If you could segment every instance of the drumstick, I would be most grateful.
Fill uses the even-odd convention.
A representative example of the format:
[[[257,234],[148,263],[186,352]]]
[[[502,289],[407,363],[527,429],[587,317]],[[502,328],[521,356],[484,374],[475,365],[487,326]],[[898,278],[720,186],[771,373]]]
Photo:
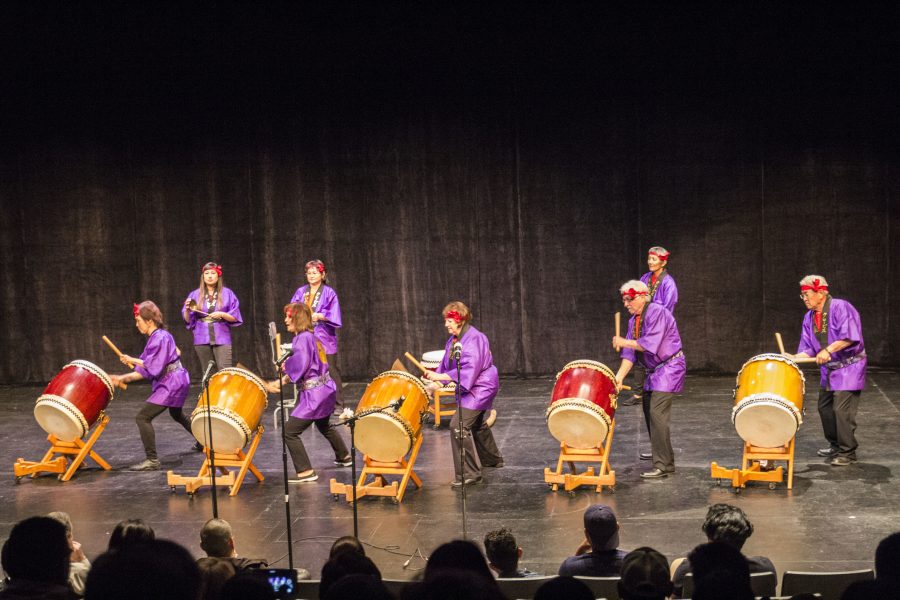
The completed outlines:
[[[408,352],[405,352],[405,356],[418,368],[423,372],[423,374],[428,372],[429,370],[425,367],[416,359]]]
[[[107,336],[103,335],[102,338],[105,343],[121,358],[123,354]],[[127,389],[127,384],[121,382],[117,385],[123,390]],[[131,368],[133,369],[134,367],[132,364]]]
[[[621,332],[621,313],[616,311],[615,316],[615,333],[616,337],[619,337]]]
[[[785,354],[785,350],[781,334],[779,332],[775,332],[775,336],[778,347],[781,354]]]

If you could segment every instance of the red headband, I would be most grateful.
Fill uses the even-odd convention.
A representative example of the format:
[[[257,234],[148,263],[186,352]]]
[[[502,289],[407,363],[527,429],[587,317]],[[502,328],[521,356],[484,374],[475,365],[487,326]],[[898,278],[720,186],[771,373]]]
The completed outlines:
[[[315,265],[317,270],[321,273],[324,273],[326,269],[323,263],[320,263]]]
[[[138,304],[133,304],[133,315],[136,317],[140,315],[140,309]]]
[[[667,262],[669,258],[670,254],[671,253],[664,253],[654,252],[652,251],[647,254],[650,255],[654,255],[658,257],[661,261]]]
[[[287,308],[285,312],[285,314],[288,318],[293,319],[294,313],[295,311],[291,308]]]
[[[633,288],[629,288],[628,290],[622,293],[622,298],[629,297],[634,298],[640,295],[648,295],[648,292],[644,291],[637,291]]]
[[[464,319],[463,318],[458,311],[452,310],[445,313],[445,319],[449,319],[453,320],[457,323],[461,323]]]
[[[222,270],[221,265],[214,265],[203,269],[203,273],[207,270],[214,270],[220,278],[222,274]]]
[[[810,290],[814,292],[824,291],[828,291],[828,285],[820,285],[820,279],[814,279],[811,285],[801,285],[801,291],[808,291]]]

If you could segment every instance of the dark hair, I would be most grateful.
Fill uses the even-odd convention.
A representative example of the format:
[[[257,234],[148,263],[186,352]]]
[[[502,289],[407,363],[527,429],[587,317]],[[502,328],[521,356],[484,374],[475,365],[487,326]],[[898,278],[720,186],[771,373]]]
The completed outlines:
[[[710,542],[696,547],[688,554],[687,559],[690,565],[695,584],[695,590],[694,598],[698,597],[696,592],[700,591],[706,579],[714,576],[709,586],[710,592],[718,588],[716,586],[720,579],[729,581],[735,599],[742,598],[748,593],[753,597],[752,590],[750,586],[750,575],[749,566],[746,559],[740,551],[732,545],[724,542]]]
[[[208,262],[201,268],[200,282],[198,290],[199,300],[202,301],[207,292],[204,276],[205,271],[209,270],[213,270],[221,266],[214,262]],[[216,308],[219,309],[222,307],[222,290],[224,286],[223,280],[223,276],[219,275],[218,279],[215,285],[215,289],[217,294],[217,299]],[[205,310],[205,308],[200,307],[201,310]]]
[[[201,587],[199,600],[217,600],[220,598],[222,589],[227,581],[236,575],[235,567],[230,561],[221,559],[214,557],[205,557],[198,560],[197,564],[201,577]]]
[[[875,564],[876,576],[879,581],[884,580],[889,580],[896,586],[900,586],[900,532],[896,532],[881,540],[877,547],[875,555]]]
[[[493,581],[495,581],[484,556],[475,544],[466,540],[454,540],[438,547],[430,556],[425,568],[424,579],[428,580],[436,571],[445,570],[457,570],[469,572]]]
[[[319,591],[321,597],[325,596],[330,586],[340,579],[348,575],[355,574],[368,575],[381,582],[382,577],[380,572],[372,560],[367,557],[351,552],[339,553],[327,561],[322,569]]]
[[[155,531],[141,519],[128,519],[117,523],[112,532],[108,544],[108,550],[119,550],[125,547],[155,540]]]
[[[354,536],[349,535],[338,538],[331,547],[329,554],[329,558],[332,558],[339,554],[346,552],[352,552],[360,555],[361,556],[366,556],[364,547],[360,541]]]
[[[289,317],[297,332],[312,331],[314,327],[312,319],[312,312],[310,308],[307,304],[300,302],[286,304],[283,308],[284,314]]]
[[[518,563],[518,548],[516,540],[514,536],[509,528],[504,527],[500,529],[491,531],[486,534],[484,538],[484,546],[488,561],[495,566],[504,574],[515,570]]]
[[[17,523],[12,529],[0,552],[0,564],[13,581],[22,580],[53,583],[64,585],[68,582],[70,549],[64,525],[57,520],[49,517],[38,516],[25,519]]]
[[[140,317],[146,321],[151,321],[160,329],[165,329],[165,324],[163,316],[159,308],[153,301],[146,300],[138,303],[138,313]]]
[[[627,554],[622,563],[621,576],[618,586],[620,597],[624,600],[664,600],[673,592],[673,585],[670,579],[668,561],[664,555],[650,547],[640,547]]]
[[[321,600],[342,600],[350,597],[356,600],[392,600],[393,598],[382,581],[369,575],[359,574],[349,574],[336,581],[327,589],[327,593],[320,593]]]
[[[692,594],[692,600],[754,600],[755,596],[749,583],[749,574],[746,584],[736,579],[734,573],[726,570],[718,570],[708,574],[701,580],[695,580],[695,588]]]
[[[276,595],[272,588],[265,578],[260,577],[258,573],[251,571],[245,571],[237,574],[233,577],[226,581],[219,596],[220,600],[276,600]]]
[[[156,600],[163,597],[169,600],[197,600],[201,586],[200,572],[189,551],[174,542],[166,540],[153,540],[142,543],[127,545],[117,550],[104,553],[94,563],[88,575],[85,591],[85,600],[107,600],[113,598],[127,598],[131,600]]]
[[[200,547],[206,552],[208,556],[214,557],[227,558],[231,556],[232,548],[230,542],[233,536],[233,532],[229,523],[222,519],[214,518],[207,521],[202,528],[200,534]]]
[[[541,585],[536,592],[534,596],[534,600],[556,600],[563,597],[567,600],[594,600],[594,595],[586,584],[570,576],[559,576]]]
[[[506,600],[494,578],[473,577],[471,570],[464,570],[447,568],[436,570],[422,582],[406,584],[400,595],[401,600]]]
[[[740,550],[746,541],[753,533],[753,526],[744,511],[735,506],[727,504],[716,504],[709,507],[705,521],[701,528],[710,542],[721,542],[726,543]]]

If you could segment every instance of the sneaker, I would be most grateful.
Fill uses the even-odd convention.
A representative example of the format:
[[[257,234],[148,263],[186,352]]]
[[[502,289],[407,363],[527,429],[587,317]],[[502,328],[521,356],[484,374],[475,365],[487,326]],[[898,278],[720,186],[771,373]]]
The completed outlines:
[[[343,467],[348,467],[352,466],[352,460],[350,456],[347,457],[343,459],[336,459],[334,462],[335,465]]]
[[[826,448],[822,448],[817,450],[817,455],[821,457],[829,458],[835,456],[838,452],[838,448],[834,447],[830,447]]]
[[[854,457],[841,456],[837,456],[831,460],[830,464],[834,466],[847,466],[856,463],[857,459]]]
[[[640,477],[644,479],[654,479],[665,478],[669,473],[660,469],[656,468],[652,470],[640,474]]]
[[[290,479],[288,483],[309,483],[314,482],[318,479],[318,475],[315,471],[313,473],[302,477],[298,475],[295,479]]]
[[[161,467],[161,462],[157,459],[146,459],[139,463],[130,466],[127,470],[134,471],[158,471]]]
[[[649,453],[640,453],[639,455],[639,459],[642,460],[652,460],[653,456],[652,457],[652,453],[647,452]]]

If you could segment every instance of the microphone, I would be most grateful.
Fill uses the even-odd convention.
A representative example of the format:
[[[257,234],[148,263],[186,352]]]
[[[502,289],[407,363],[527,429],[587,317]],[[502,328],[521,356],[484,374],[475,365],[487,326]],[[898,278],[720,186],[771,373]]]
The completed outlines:
[[[405,396],[401,396],[401,397],[395,400],[388,405],[388,408],[392,409],[395,412],[400,408],[405,400]]]
[[[274,342],[276,338],[277,334],[277,331],[276,326],[274,322],[269,322],[268,327],[268,332],[270,339],[270,341]]]
[[[451,349],[451,360],[460,360],[462,349],[461,343],[457,341],[453,345]]]
[[[292,348],[290,348],[285,350],[283,355],[275,362],[275,367],[281,367],[284,362],[295,353]]]
[[[214,360],[210,360],[208,364],[205,372],[202,379],[203,383],[207,382],[211,374],[212,370],[215,366],[215,362]]]

